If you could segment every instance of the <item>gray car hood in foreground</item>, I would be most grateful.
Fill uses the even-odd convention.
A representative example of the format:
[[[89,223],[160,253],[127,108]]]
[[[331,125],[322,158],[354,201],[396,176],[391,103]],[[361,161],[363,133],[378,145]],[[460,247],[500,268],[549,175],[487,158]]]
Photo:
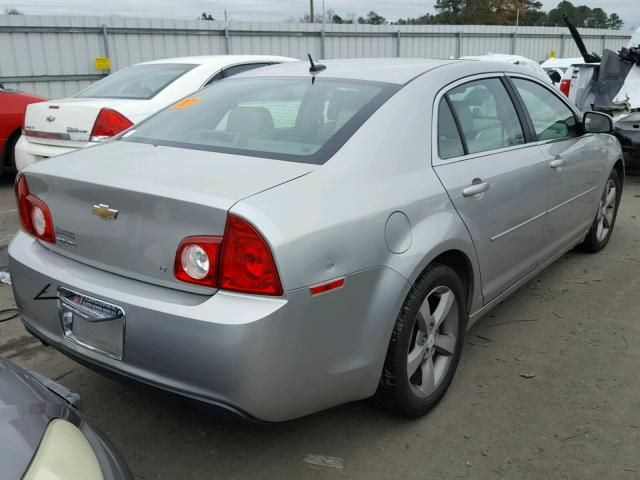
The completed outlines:
[[[64,416],[65,407],[61,405],[61,400],[27,372],[0,358],[0,463],[1,475],[3,479],[19,479],[24,475],[49,423],[52,419]]]
[[[99,463],[105,480],[133,480],[133,476],[125,462],[110,441],[83,419],[79,409],[79,396],[71,392],[64,387],[34,372],[23,369],[0,357],[0,479],[5,480],[18,480],[24,476],[37,450],[50,421],[59,418],[70,422],[78,427],[91,446]]]

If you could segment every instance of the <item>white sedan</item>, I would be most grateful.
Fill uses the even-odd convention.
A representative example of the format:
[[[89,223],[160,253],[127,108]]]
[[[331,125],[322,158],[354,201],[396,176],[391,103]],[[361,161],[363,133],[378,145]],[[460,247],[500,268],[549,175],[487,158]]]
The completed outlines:
[[[70,98],[30,105],[26,110],[23,133],[17,143],[15,151],[16,166],[19,171],[31,163],[95,144],[112,137],[189,94],[214,82],[250,69],[278,63],[297,61],[293,58],[277,56],[255,55],[221,55],[213,56],[182,57],[145,62],[122,69],[97,82]]]

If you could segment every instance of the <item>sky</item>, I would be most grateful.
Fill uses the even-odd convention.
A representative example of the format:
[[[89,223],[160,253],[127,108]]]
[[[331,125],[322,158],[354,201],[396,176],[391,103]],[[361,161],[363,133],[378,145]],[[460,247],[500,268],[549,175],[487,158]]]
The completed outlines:
[[[231,20],[246,21],[284,21],[289,18],[299,18],[309,11],[309,0],[123,0],[0,0],[0,12],[12,6],[27,14],[56,15],[108,15],[192,19],[196,18],[205,10],[218,19],[224,19],[225,8]],[[362,16],[372,9],[390,20],[419,16],[433,11],[434,0],[325,0],[325,8],[334,10],[339,14],[354,13]],[[640,26],[640,11],[637,0],[573,0],[574,5],[586,4],[593,8],[601,7],[608,13],[617,12],[625,22],[625,29]],[[542,0],[545,11],[554,8],[560,0]],[[314,0],[316,13],[322,12],[322,0]]]

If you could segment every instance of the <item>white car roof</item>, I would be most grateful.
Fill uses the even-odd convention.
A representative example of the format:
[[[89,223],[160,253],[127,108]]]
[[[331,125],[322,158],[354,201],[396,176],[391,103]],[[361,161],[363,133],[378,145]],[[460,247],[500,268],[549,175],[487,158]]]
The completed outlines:
[[[464,56],[459,58],[469,60],[474,60],[492,62],[504,62],[520,66],[525,71],[548,83],[552,82],[542,67],[536,62],[523,56],[507,54],[500,54],[490,53],[492,54],[473,56]]]
[[[178,63],[215,66],[222,68],[229,65],[233,65],[245,63],[263,62],[270,63],[281,63],[298,61],[298,59],[288,57],[268,55],[209,55],[207,56],[192,56],[168,58],[139,63],[135,65],[158,64],[174,64]]]

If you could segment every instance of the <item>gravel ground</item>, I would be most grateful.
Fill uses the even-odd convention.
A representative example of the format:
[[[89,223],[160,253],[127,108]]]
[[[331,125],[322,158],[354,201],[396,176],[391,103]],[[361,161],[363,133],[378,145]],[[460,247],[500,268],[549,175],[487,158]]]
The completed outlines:
[[[91,372],[28,336],[17,319],[0,323],[0,354],[50,377],[81,395],[87,418],[110,435],[140,479],[298,479],[302,478],[399,479],[617,479],[640,479],[640,299],[640,177],[629,176],[615,232],[608,247],[597,256],[571,252],[485,317],[469,333],[458,372],[443,402],[427,417],[409,422],[389,415],[368,401],[349,404],[287,423],[265,426],[220,421],[167,394],[116,382]],[[10,180],[0,183],[0,245],[15,229],[16,221]],[[10,286],[0,286],[1,309],[14,306]],[[6,264],[6,253],[2,252],[0,262]]]

